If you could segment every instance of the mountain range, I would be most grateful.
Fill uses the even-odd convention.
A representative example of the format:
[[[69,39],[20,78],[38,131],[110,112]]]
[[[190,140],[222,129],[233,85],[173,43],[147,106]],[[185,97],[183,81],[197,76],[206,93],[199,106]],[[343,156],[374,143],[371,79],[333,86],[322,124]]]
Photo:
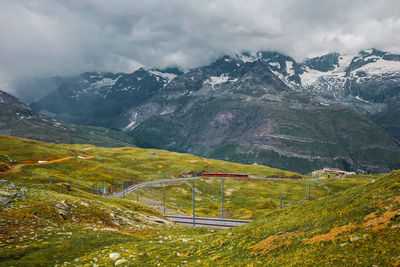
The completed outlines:
[[[362,172],[385,172],[400,167],[400,116],[396,116],[400,110],[400,55],[369,49],[352,56],[333,53],[309,59],[299,63],[289,56],[276,52],[249,52],[222,56],[208,65],[184,72],[178,68],[156,69],[141,68],[130,74],[91,72],[63,79],[57,89],[30,106],[35,110],[55,118],[75,123],[102,126],[123,131],[151,147],[191,153],[207,157],[246,163],[264,164],[270,166],[304,173],[328,165],[334,167]]]

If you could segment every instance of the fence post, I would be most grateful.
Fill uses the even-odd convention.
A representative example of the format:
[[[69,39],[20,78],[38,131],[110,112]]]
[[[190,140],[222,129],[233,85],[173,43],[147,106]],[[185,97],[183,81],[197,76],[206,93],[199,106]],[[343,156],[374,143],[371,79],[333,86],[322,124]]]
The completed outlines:
[[[221,178],[221,219],[223,219],[224,218],[223,209],[224,193],[224,180],[225,179]]]
[[[165,217],[166,213],[166,207],[165,204],[166,206],[165,199],[165,189],[163,192],[163,214]]]
[[[282,194],[280,194],[280,209],[282,209]]]
[[[310,198],[310,186],[308,186],[308,190],[307,199],[309,202]]]
[[[193,184],[192,185],[192,200],[193,216],[193,226],[195,226],[195,188]]]
[[[125,192],[124,187],[124,183],[122,183],[122,187],[123,199],[125,198]]]

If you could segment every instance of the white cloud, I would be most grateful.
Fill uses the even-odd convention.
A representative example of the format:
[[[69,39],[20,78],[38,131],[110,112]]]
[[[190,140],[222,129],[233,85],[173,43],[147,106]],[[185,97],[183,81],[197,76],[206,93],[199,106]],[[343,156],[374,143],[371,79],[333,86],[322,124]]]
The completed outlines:
[[[360,49],[372,47],[399,53],[400,33],[400,1],[394,0],[373,1],[369,0],[332,0],[328,1],[300,0],[295,1],[283,0],[237,0],[195,1],[171,0],[155,1],[63,0],[59,1],[45,0],[2,0],[0,4],[0,83],[4,83],[6,78],[12,78],[22,75],[65,75],[94,70],[129,72],[143,65],[151,67],[156,66],[179,65],[189,68],[208,63],[211,59],[226,53],[248,50],[276,50],[290,55],[298,59],[333,51],[342,52],[355,52]]]

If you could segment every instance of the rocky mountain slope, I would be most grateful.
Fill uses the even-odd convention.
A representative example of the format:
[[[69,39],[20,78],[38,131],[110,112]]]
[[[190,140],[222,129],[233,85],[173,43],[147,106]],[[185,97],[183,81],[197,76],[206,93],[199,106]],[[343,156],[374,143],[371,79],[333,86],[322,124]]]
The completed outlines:
[[[396,110],[400,91],[397,85],[400,78],[400,56],[371,49],[360,52],[357,56],[347,56],[334,53],[310,59],[300,63],[288,56],[275,52],[244,53],[220,58],[209,65],[197,68],[185,73],[177,73],[167,76],[166,72],[142,69],[130,74],[84,74],[73,82],[61,85],[57,91],[32,105],[35,109],[54,113],[56,117],[78,122],[122,129],[152,146],[177,151],[194,153],[203,156],[247,163],[265,164],[290,170],[305,172],[328,165],[350,170],[359,170],[377,172],[388,171],[399,167],[400,151],[397,128],[399,124],[396,116],[392,116]]]
[[[116,73],[98,73],[96,72],[84,73],[76,77],[71,78],[61,84],[57,90],[31,105],[34,109],[67,121],[93,125],[114,126],[113,122],[117,117],[128,109],[136,106],[147,100],[155,94],[171,80],[176,76],[175,72],[180,73],[178,69],[168,69],[166,70],[175,73],[164,72],[157,70],[150,70],[140,69],[130,74]]]
[[[55,143],[82,143],[95,144],[108,147],[117,146],[132,146],[138,144],[136,139],[121,132],[99,127],[83,126],[73,125],[69,123],[63,122],[36,112],[13,96],[0,90],[0,134],[4,135],[21,137]]]
[[[310,94],[300,91],[301,76],[295,73],[300,73],[304,67],[296,64],[289,58],[276,53],[263,53],[259,59],[226,57],[221,58],[209,66],[198,68],[176,78],[151,99],[128,112],[130,120],[120,127],[154,146],[179,151],[185,151],[209,157],[248,163],[268,164],[277,167],[304,172],[327,165],[348,169],[371,171],[387,171],[398,166],[399,147],[389,134],[367,117],[353,109],[339,104],[339,101],[324,102]]]

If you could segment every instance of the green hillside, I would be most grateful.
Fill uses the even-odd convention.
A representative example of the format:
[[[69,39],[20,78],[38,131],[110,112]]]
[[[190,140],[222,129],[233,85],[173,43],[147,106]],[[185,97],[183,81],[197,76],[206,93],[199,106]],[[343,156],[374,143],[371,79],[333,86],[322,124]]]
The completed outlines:
[[[0,90],[0,134],[5,135],[32,139],[45,142],[58,143],[71,143],[92,144],[100,146],[110,147],[145,145],[137,141],[135,138],[121,132],[100,127],[84,126],[76,125],[54,119],[54,118],[40,114],[34,111],[14,97]]]
[[[314,186],[315,198],[282,208],[266,211],[255,216],[256,220],[248,225],[226,230],[193,228],[174,225],[166,220],[157,210],[136,202],[133,194],[130,199],[110,199],[88,193],[94,182],[109,184],[115,177],[131,179],[133,174],[139,176],[144,173],[146,179],[154,179],[154,168],[159,169],[157,179],[166,175],[177,176],[183,171],[207,169],[225,171],[229,170],[257,174],[289,176],[297,175],[263,166],[244,165],[200,158],[196,156],[165,151],[133,148],[101,148],[89,145],[58,145],[2,136],[0,140],[1,168],[0,177],[0,265],[58,265],[109,266],[113,265],[166,266],[202,266],[225,265],[229,266],[302,265],[393,265],[400,264],[399,234],[400,228],[400,170],[390,174],[369,176],[356,176],[341,180],[303,180],[275,182],[271,186],[281,192],[285,188],[297,198],[303,196],[305,187],[309,183]],[[247,201],[256,201],[263,189],[256,180],[241,186],[242,181],[226,182],[227,187],[248,191]],[[205,180],[197,182],[199,198],[217,192],[218,180],[211,183]],[[157,188],[149,191],[147,197],[151,200],[151,194],[157,194]],[[210,184],[210,192],[205,192],[205,184]],[[227,205],[228,210],[238,208]],[[177,192],[183,184],[174,188]]]
[[[279,207],[280,196],[282,193],[283,198],[282,205],[286,206],[291,205],[295,205],[300,201],[304,201],[307,197],[308,186],[310,189],[310,199],[312,200],[359,185],[368,183],[373,179],[369,176],[354,175],[350,177],[338,179],[312,179],[290,180],[243,180],[224,178],[224,218],[243,219],[252,219],[262,218],[266,215],[276,211]],[[221,217],[221,202],[220,198],[221,190],[221,180],[213,178],[201,178],[203,179],[192,181],[183,181],[172,184],[164,184],[159,186],[145,187],[141,188],[126,197],[135,201],[138,197],[141,203],[157,208],[161,211],[161,204],[163,200],[163,193],[165,190],[166,200],[167,215],[178,215],[183,212],[187,214],[192,214],[192,199],[191,184],[195,185],[196,199],[196,216],[205,217]]]

